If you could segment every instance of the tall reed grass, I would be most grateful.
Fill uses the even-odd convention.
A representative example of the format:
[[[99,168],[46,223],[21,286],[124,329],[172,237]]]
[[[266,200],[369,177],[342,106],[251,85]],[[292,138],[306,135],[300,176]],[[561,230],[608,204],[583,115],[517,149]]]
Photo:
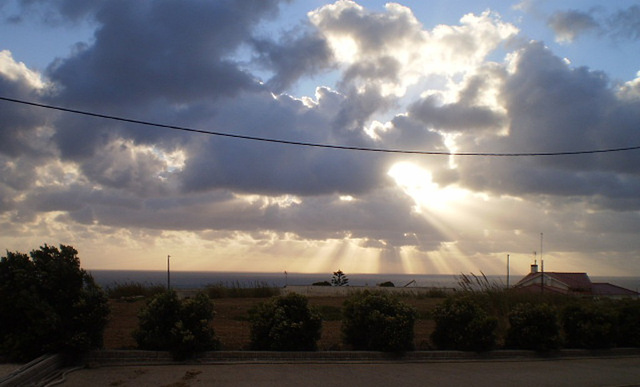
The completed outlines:
[[[280,288],[261,281],[256,281],[248,285],[244,285],[237,281],[232,282],[219,282],[205,286],[204,291],[210,298],[267,298],[281,295],[280,294]]]
[[[116,282],[112,285],[105,287],[105,291],[109,299],[124,299],[147,298],[166,291],[166,287],[162,285],[136,282]]]

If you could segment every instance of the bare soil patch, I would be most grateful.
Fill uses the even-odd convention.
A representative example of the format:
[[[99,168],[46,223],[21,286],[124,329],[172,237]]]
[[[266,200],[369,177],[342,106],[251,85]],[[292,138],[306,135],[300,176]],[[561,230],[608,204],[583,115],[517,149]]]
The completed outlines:
[[[266,300],[265,298],[222,298],[213,300],[216,313],[213,322],[213,328],[221,343],[221,350],[249,350],[250,340],[249,310],[257,304]],[[111,317],[104,334],[104,345],[106,349],[133,349],[137,347],[132,335],[138,324],[138,312],[146,304],[145,300],[128,301],[110,300],[111,311]],[[319,350],[347,350],[341,339],[341,323],[339,314],[346,297],[309,297],[309,304],[318,308],[325,317],[322,328],[322,335],[318,343]],[[434,322],[430,317],[434,307],[443,301],[438,298],[425,298],[405,297],[402,301],[416,308],[420,316],[415,325],[415,346],[417,350],[424,350],[431,349],[429,337],[435,326]]]

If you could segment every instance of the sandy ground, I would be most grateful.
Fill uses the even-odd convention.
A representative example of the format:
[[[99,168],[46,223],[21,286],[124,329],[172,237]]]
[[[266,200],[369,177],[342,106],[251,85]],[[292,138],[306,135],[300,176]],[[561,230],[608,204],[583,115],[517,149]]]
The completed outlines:
[[[346,386],[515,386],[519,387],[538,386],[640,386],[640,358],[589,359],[518,361],[399,363],[392,362],[352,364],[346,363],[239,364],[155,366],[126,366],[79,370],[68,374],[62,386],[153,386],[178,387],[201,386]]]

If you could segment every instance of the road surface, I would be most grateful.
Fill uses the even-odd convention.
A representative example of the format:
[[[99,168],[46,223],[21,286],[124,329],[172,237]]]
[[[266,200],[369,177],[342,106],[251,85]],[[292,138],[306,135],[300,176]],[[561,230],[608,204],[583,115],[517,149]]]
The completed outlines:
[[[567,359],[555,360],[426,362],[413,363],[399,362],[349,363],[322,363],[226,364],[151,366],[118,366],[79,370],[68,373],[62,386],[89,386],[93,387],[110,386],[168,386],[177,387],[200,386],[339,386],[343,387],[362,386],[382,386],[393,387],[416,386],[518,386],[640,386],[640,357],[628,358]]]

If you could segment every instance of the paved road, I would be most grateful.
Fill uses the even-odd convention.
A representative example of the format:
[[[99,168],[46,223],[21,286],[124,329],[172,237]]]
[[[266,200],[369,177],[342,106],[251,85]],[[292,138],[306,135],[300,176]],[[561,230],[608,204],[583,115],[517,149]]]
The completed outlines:
[[[640,358],[567,359],[563,360],[460,362],[402,363],[389,362],[360,364],[338,363],[248,364],[190,365],[164,366],[125,366],[78,370],[67,375],[63,386],[89,386],[93,387],[108,386],[168,386],[177,387],[200,386],[350,386],[380,386],[393,387],[416,386],[462,386],[466,387],[485,386],[573,386],[640,386]]]

